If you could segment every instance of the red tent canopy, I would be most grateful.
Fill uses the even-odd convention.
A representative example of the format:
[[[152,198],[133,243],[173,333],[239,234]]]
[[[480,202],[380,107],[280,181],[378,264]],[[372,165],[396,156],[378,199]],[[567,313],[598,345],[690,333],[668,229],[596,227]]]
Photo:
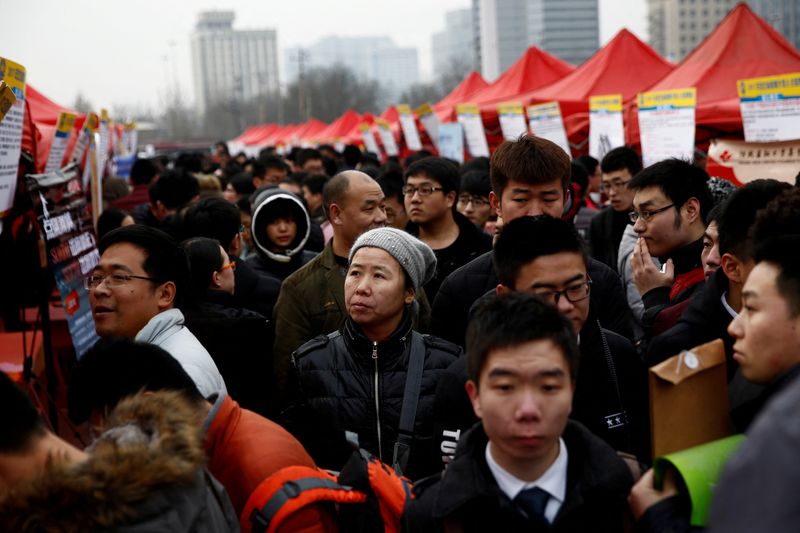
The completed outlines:
[[[532,46],[491,85],[469,97],[469,100],[478,104],[482,112],[496,113],[496,108],[498,104],[516,99],[517,95],[528,92],[552,83],[562,78],[575,70],[574,66],[534,46]]]
[[[359,125],[365,122],[371,126],[375,123],[375,116],[371,113],[367,112],[362,115],[359,121],[355,123],[349,132],[341,136],[344,143],[349,144],[359,144],[363,141]]]
[[[650,87],[647,91],[653,91],[697,87],[696,121],[699,140],[724,132],[737,132],[742,130],[742,125],[737,88],[737,80],[748,78],[775,75],[800,71],[800,52],[766,22],[755,14],[745,3],[739,3],[711,34],[670,73]],[[638,117],[634,101],[626,110],[627,120],[627,139],[630,144],[639,143]]]
[[[297,133],[298,140],[302,142],[310,142],[315,140],[319,133],[329,126],[325,123],[312,117],[304,126],[303,130]]]
[[[262,144],[268,146],[273,145],[286,144],[290,142],[292,134],[302,125],[299,124],[289,124],[281,127],[275,131],[265,139],[261,140]]]
[[[44,171],[58,120],[59,115],[63,111],[78,113],[54,102],[28,84],[25,91],[26,109],[26,122],[23,135],[23,149],[35,155],[36,167],[39,172]],[[73,128],[80,128],[85,118],[82,114]],[[75,139],[71,139],[70,145],[74,145]],[[68,152],[72,151],[72,146],[68,146]]]
[[[520,96],[523,105],[551,101],[559,101],[568,136],[572,135],[585,128],[588,132],[588,115],[589,99],[590,95],[622,94],[624,101],[628,101],[671,71],[675,67],[628,30],[623,28],[616,36],[584,63],[570,74],[558,81]]]
[[[477,72],[473,70],[466,78],[453,89],[450,93],[437,103],[433,105],[433,109],[441,122],[449,122],[453,120],[455,115],[454,109],[457,104],[467,101],[473,95],[489,86],[488,82]]]
[[[318,136],[321,140],[328,140],[335,141],[347,134],[355,127],[359,124],[361,120],[360,115],[351,109],[348,109],[338,118],[325,129],[320,132]]]
[[[251,145],[258,144],[257,141],[265,137],[279,127],[277,124],[260,124],[262,125],[249,126],[242,134],[228,142],[233,143],[238,143],[246,145]]]

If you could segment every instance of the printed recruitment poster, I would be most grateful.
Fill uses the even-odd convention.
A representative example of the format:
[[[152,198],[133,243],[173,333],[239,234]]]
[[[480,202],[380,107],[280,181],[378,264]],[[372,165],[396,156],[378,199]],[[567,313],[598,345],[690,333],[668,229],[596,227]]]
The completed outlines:
[[[716,139],[711,141],[708,152],[707,171],[709,175],[727,179],[738,185],[745,184],[757,179],[774,179],[793,184],[800,168],[800,140],[769,143],[749,143],[745,141],[725,140]]]
[[[590,96],[590,121],[589,154],[600,161],[605,154],[614,148],[625,145],[622,111],[622,94]]]
[[[9,108],[0,125],[0,218],[6,215],[12,207],[17,183],[17,173],[20,156],[25,104],[26,71],[24,67],[6,58],[0,57],[0,80],[4,81],[13,94],[16,100]],[[7,95],[6,102],[11,99]]]
[[[522,135],[528,133],[527,126],[525,119],[524,111],[521,103],[517,102],[511,102],[498,105],[498,113],[501,129],[504,139],[509,140],[514,140],[518,138]]]
[[[375,125],[385,151],[388,156],[396,156],[400,153],[395,139],[390,127],[390,125],[385,119],[376,119]]]
[[[464,134],[469,152],[472,157],[489,157],[489,150],[480,113],[477,104],[467,103],[465,104],[460,104],[456,106],[457,120],[463,126]],[[440,133],[440,139],[442,138]]]
[[[45,168],[45,173],[51,172],[60,168],[67,148],[76,117],[76,115],[68,112],[61,112],[59,116],[56,128]]]
[[[530,130],[535,135],[550,140],[562,148],[571,157],[571,153],[560,109],[560,104],[556,101],[528,106],[527,112]]]
[[[364,123],[359,124],[359,130],[361,133],[364,144],[366,151],[374,153],[376,156],[380,156],[380,151],[378,145],[372,132],[369,123],[364,122]]]
[[[800,139],[800,72],[782,75],[739,80],[737,84],[744,129],[745,140],[749,142],[782,141]]]
[[[75,163],[50,173],[26,176],[27,186],[34,203],[41,232],[45,236],[48,261],[53,272],[66,315],[67,323],[77,355],[82,356],[97,340],[87,292],[83,285],[84,278],[90,274],[99,261],[91,215],[82,188],[80,171]]]
[[[461,122],[441,124],[439,127],[438,148],[441,157],[451,159],[460,163],[464,163],[464,135]]]
[[[643,165],[646,167],[660,161],[673,157],[691,161],[694,151],[696,88],[680,89],[639,93],[638,98],[638,117],[643,159]]]
[[[83,127],[80,133],[71,157],[72,161],[80,164],[82,163],[91,139],[94,133],[99,128],[99,118],[95,113],[91,112],[86,115]],[[84,188],[88,185],[85,178],[83,184]],[[84,178],[87,176],[84,173]]]
[[[438,146],[439,132],[440,123],[430,104],[426,103],[418,107],[415,112],[423,126],[424,126],[432,142]]]
[[[417,129],[414,116],[411,111],[410,107],[406,104],[401,104],[396,107],[399,114],[399,120],[405,139],[405,143],[409,150],[416,151],[421,150],[422,146],[418,130]]]

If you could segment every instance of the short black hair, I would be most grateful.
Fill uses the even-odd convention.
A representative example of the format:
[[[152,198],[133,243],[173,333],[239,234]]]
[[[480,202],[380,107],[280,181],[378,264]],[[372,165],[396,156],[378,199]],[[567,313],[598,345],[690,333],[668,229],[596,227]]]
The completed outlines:
[[[505,188],[511,180],[534,185],[549,183],[555,180],[560,182],[562,190],[566,191],[569,185],[570,177],[570,157],[563,149],[551,141],[532,135],[523,135],[514,141],[506,140],[498,148],[492,156],[490,163],[490,176],[493,192],[500,198]]]
[[[632,177],[639,173],[643,169],[641,159],[634,149],[626,146],[614,148],[604,156],[600,164],[602,173],[608,173],[626,169]],[[593,168],[590,173],[594,172]]]
[[[162,348],[152,344],[117,338],[109,338],[100,340],[81,357],[72,373],[68,390],[68,408],[69,418],[77,425],[88,420],[93,411],[107,411],[112,409],[124,398],[142,391],[156,391],[167,390],[178,391],[184,394],[188,400],[199,403],[204,400],[197,387],[178,361]]]
[[[343,158],[345,163],[348,167],[355,168],[361,161],[362,156],[362,152],[360,148],[355,145],[350,144],[344,147],[343,154]]]
[[[186,210],[183,220],[183,233],[185,238],[202,236],[217,240],[222,247],[228,250],[233,240],[239,232],[241,220],[238,208],[233,204],[220,197],[207,197],[192,205]]]
[[[419,160],[408,166],[404,174],[404,181],[407,182],[410,177],[424,176],[439,183],[442,188],[445,195],[452,191],[459,192],[460,182],[459,168],[452,163],[442,158],[430,156]]]
[[[304,148],[299,151],[295,157],[294,162],[297,167],[302,169],[306,162],[310,160],[317,159],[322,160],[322,156],[318,150],[311,148]]]
[[[488,197],[491,190],[491,184],[488,170],[482,170],[477,169],[473,170],[469,170],[461,174],[460,193],[466,193],[489,198]]]
[[[505,225],[496,240],[493,256],[494,267],[500,283],[515,290],[516,279],[521,268],[540,257],[563,252],[573,252],[581,255],[585,265],[588,265],[588,256],[585,243],[571,223],[545,215],[525,216],[513,220]]]
[[[554,307],[535,296],[523,293],[512,292],[504,295],[493,295],[480,303],[468,325],[466,339],[466,365],[469,379],[478,385],[481,372],[492,352],[499,349],[512,347],[538,340],[551,340],[562,352],[572,379],[577,375],[579,356],[577,338],[569,321]]]
[[[240,173],[231,178],[229,182],[236,192],[238,194],[243,195],[247,195],[251,194],[255,191],[255,187],[253,183],[253,178],[256,174]],[[263,177],[263,171],[261,175]]]
[[[757,263],[766,262],[778,268],[780,272],[776,280],[776,285],[781,297],[785,299],[792,316],[800,316],[800,255],[798,251],[800,247],[800,234],[794,233],[771,237],[757,246],[755,253],[755,259]],[[787,347],[787,349],[796,349],[796,347]]]
[[[251,179],[252,184],[252,178],[264,178],[266,171],[266,167],[261,161],[253,159],[248,162],[251,167],[250,175]]]
[[[409,167],[417,161],[429,157],[433,155],[430,151],[423,149],[412,153],[408,155],[404,161],[405,168]]]
[[[764,260],[765,250],[772,240],[780,239],[784,242],[788,242],[789,236],[795,236],[800,235],[800,189],[790,186],[777,195],[762,209],[756,214],[755,221],[750,231],[749,238],[754,251],[753,255],[756,261]],[[797,254],[797,249],[789,249],[793,253]]]
[[[131,182],[135,185],[145,185],[150,184],[152,180],[158,173],[158,167],[149,159],[137,159],[132,166],[130,176]]]
[[[44,422],[28,396],[19,386],[14,383],[8,375],[0,370],[0,404],[2,408],[0,414],[0,453],[20,453],[25,452],[36,437],[43,436],[46,432]]]
[[[130,214],[121,209],[111,207],[104,210],[98,218],[97,223],[97,233],[98,239],[102,239],[108,232],[121,226],[122,221]]]
[[[161,230],[144,225],[135,224],[112,230],[101,239],[98,245],[98,250],[101,255],[112,245],[126,243],[134,246],[142,250],[145,256],[143,267],[148,276],[158,283],[170,281],[176,285],[176,291],[174,303],[176,307],[180,306],[185,291],[184,284],[189,277],[189,267],[185,254],[173,238]]]
[[[189,263],[191,275],[189,281],[187,300],[194,302],[202,300],[210,286],[213,273],[218,271],[224,266],[219,242],[214,239],[203,237],[194,237],[181,242],[180,246],[186,254]]]
[[[193,198],[199,194],[199,184],[196,178],[183,169],[168,170],[160,175],[159,179],[151,184],[149,188],[149,195],[150,201],[153,205],[159,200],[167,209],[178,209],[189,203]]]
[[[712,198],[707,185],[709,177],[706,171],[678,158],[672,158],[655,163],[636,174],[628,184],[628,188],[635,191],[650,187],[658,187],[667,199],[674,203],[674,209],[679,212],[682,206],[691,198],[695,198],[699,201],[701,221],[705,221],[707,215],[713,204]]]
[[[571,164],[571,182],[574,183],[580,187],[580,195],[581,199],[586,195],[588,187],[589,175],[583,166],[573,161]]]
[[[402,171],[397,168],[392,168],[383,172],[376,180],[380,186],[386,198],[395,198],[399,203],[403,204],[404,200],[404,195],[402,191],[404,183],[403,175]]]
[[[259,159],[264,167],[266,173],[266,169],[277,169],[288,172],[289,168],[288,164],[280,157],[275,155],[270,155]]]
[[[764,208],[783,191],[791,188],[790,184],[770,179],[759,179],[748,183],[735,191],[721,204],[720,211],[717,217],[717,226],[719,234],[719,250],[720,256],[730,253],[742,260],[746,260],[752,258],[753,251],[749,234],[759,211]]]
[[[581,155],[573,160],[574,163],[581,165],[589,176],[593,175],[600,163],[597,159],[589,155]]]
[[[460,171],[462,176],[468,172],[475,171],[483,171],[488,175],[490,171],[490,159],[484,156],[481,156],[472,158],[464,163],[461,167]]]
[[[325,184],[329,178],[326,174],[310,174],[305,177],[302,182],[303,186],[307,187],[312,194],[321,194],[323,190]]]

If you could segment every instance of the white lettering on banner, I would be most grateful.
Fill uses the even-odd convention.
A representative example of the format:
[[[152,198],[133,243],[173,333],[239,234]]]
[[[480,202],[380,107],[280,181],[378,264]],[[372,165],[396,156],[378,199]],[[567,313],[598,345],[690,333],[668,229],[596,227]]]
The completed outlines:
[[[69,212],[55,217],[43,220],[42,224],[45,231],[47,240],[56,238],[75,229],[75,225]]]
[[[90,232],[86,232],[70,239],[69,242],[70,251],[73,256],[77,256],[84,251],[95,246],[94,236]]]
[[[95,249],[90,252],[80,257],[79,260],[82,275],[88,275],[95,267],[99,262],[100,259],[99,252]]]

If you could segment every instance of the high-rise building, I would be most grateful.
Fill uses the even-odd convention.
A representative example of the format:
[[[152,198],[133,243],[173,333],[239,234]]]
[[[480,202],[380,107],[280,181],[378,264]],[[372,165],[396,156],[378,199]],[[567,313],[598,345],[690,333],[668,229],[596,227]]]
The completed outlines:
[[[800,1],[796,0],[749,0],[749,4],[753,9],[757,13],[768,22],[779,32],[789,40],[796,48],[800,49]]]
[[[485,78],[494,79],[513,63],[530,45],[535,45],[564,60],[576,64],[581,63],[590,57],[599,47],[599,27],[598,0],[473,0],[473,14],[478,21],[481,69]]]
[[[473,13],[471,9],[465,8],[445,13],[445,30],[433,34],[432,40],[433,73],[435,77],[448,70],[454,62],[461,66],[467,67],[471,70],[480,68],[475,51],[476,36],[473,21]]]
[[[652,47],[666,58],[672,61],[680,61],[700,43],[719,23],[740,0],[648,0],[648,15],[649,41]]]
[[[231,11],[210,11],[200,13],[194,31],[191,36],[191,48],[196,104],[201,113],[214,102],[246,101],[254,98],[261,94],[278,90],[278,73],[276,31],[271,29],[257,30],[233,30],[235,14]]]
[[[337,64],[347,67],[362,81],[378,81],[382,86],[381,96],[388,101],[399,96],[402,91],[419,80],[418,52],[416,48],[407,48],[399,47],[388,37],[383,36],[371,37],[343,37],[331,36],[320,39],[310,46],[301,48],[289,48],[284,50],[284,67],[285,77],[290,83],[298,78],[301,66],[305,69],[330,67]]]

